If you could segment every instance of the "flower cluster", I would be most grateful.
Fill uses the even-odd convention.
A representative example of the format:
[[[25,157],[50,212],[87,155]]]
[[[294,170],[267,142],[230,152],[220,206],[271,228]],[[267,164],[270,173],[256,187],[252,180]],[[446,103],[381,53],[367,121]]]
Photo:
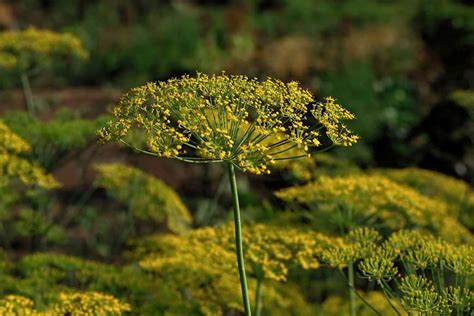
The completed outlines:
[[[278,281],[286,281],[289,266],[299,266],[305,269],[317,269],[320,264],[318,259],[323,250],[327,248],[329,244],[337,243],[338,238],[331,238],[319,233],[309,231],[305,232],[298,229],[283,228],[260,224],[256,224],[246,228],[243,234],[243,244],[246,250],[247,267],[251,276]],[[148,238],[139,242],[136,252],[143,255],[148,254],[142,261],[142,266],[151,267],[158,270],[165,263],[176,260],[175,256],[190,256],[189,260],[185,258],[184,262],[193,263],[206,261],[207,265],[214,266],[231,271],[235,269],[234,250],[235,243],[233,239],[233,226],[228,224],[221,227],[213,227],[195,230],[181,237],[160,235]]]
[[[37,314],[34,310],[34,305],[32,301],[28,298],[16,295],[8,295],[0,299],[0,315],[25,315],[32,316]]]
[[[433,199],[443,201],[447,206],[449,214],[453,217],[458,219],[462,224],[472,231],[474,228],[474,193],[468,183],[433,171],[416,168],[406,168],[404,169],[376,169],[374,173],[383,175],[399,184],[406,185],[415,189],[419,192]]]
[[[463,207],[465,205],[474,208],[474,195],[467,183],[463,181],[434,171],[415,168],[406,168],[402,169],[379,169],[374,172],[380,174],[381,174],[395,182],[412,187],[423,194],[433,198],[441,199],[447,203],[454,216],[460,216],[459,212]]]
[[[372,256],[361,261],[359,267],[365,276],[376,280],[383,287],[387,287],[389,281],[402,276],[398,273],[406,274],[400,280],[398,290],[400,294],[401,303],[405,310],[423,313],[431,312],[436,314],[444,311],[460,309],[464,311],[470,310],[472,297],[469,289],[465,287],[465,280],[474,276],[474,247],[466,245],[455,245],[436,238],[431,235],[417,231],[402,230],[392,235],[389,239],[379,246],[379,250],[375,251]],[[381,269],[374,267],[369,263],[379,260],[393,267],[381,276],[380,273]],[[428,270],[433,280],[426,278]]]
[[[468,287],[469,281],[474,275],[474,248],[469,245],[457,245],[442,240],[424,232],[413,230],[400,230],[382,242],[381,237],[375,230],[367,228],[359,228],[350,232],[345,236],[342,244],[327,248],[322,255],[323,261],[329,265],[340,269],[345,268],[348,264],[357,263],[361,276],[375,282],[390,300],[396,300],[398,304],[389,303],[395,310],[400,308],[406,311],[432,314],[436,315],[455,310],[466,312],[471,311],[473,297]]]
[[[70,58],[83,59],[87,58],[88,54],[77,37],[69,33],[62,34],[51,31],[29,28],[22,31],[8,31],[0,32],[0,69],[13,70],[20,72],[26,72],[39,67],[46,67]]]
[[[141,315],[146,315],[153,311],[164,309],[170,306],[179,305],[178,293],[173,293],[167,285],[156,278],[145,273],[135,265],[126,265],[120,266],[88,260],[82,258],[54,253],[36,253],[24,256],[19,262],[14,263],[7,260],[5,263],[6,269],[0,272],[1,283],[0,288],[1,292],[12,292],[16,294],[32,298],[43,306],[61,308],[58,301],[60,293],[76,293],[78,289],[85,291],[99,292],[116,298],[131,305],[134,313]]]
[[[118,316],[131,310],[129,305],[121,302],[112,296],[97,292],[72,292],[70,293],[60,293],[57,298],[57,303],[43,311],[37,310],[33,301],[26,297],[15,295],[8,295],[0,299],[0,315],[6,315],[42,316],[59,316],[63,315],[80,316],[98,315],[99,316]]]
[[[412,274],[404,277],[401,280],[399,289],[402,294],[401,302],[403,306],[407,311],[411,312],[415,311],[420,313],[441,314],[448,309],[448,303],[446,299],[442,294],[438,293],[432,282],[428,279],[422,276]]]
[[[53,311],[58,315],[87,316],[91,315],[104,316],[114,316],[121,315],[125,312],[132,311],[129,305],[120,301],[112,296],[97,292],[85,292],[81,293],[77,292],[71,293],[59,293],[59,303],[53,307]]]
[[[99,176],[96,185],[105,189],[114,197],[119,201],[126,204],[136,218],[143,220],[151,220],[157,223],[166,222],[168,227],[171,231],[181,233],[189,229],[192,219],[189,211],[177,193],[162,181],[149,175],[138,169],[119,163],[113,163],[109,164],[99,164],[95,166],[99,172]]]
[[[347,267],[350,262],[354,262],[362,258],[365,258],[373,254],[381,237],[379,233],[373,229],[365,227],[361,227],[353,230],[342,239],[334,239],[334,242],[328,247],[322,251],[321,256],[323,262],[333,268],[341,269]]]
[[[288,171],[293,179],[299,182],[304,183],[314,180],[323,175],[330,176],[350,174],[356,174],[361,172],[358,166],[346,159],[340,157],[336,157],[327,153],[319,153],[308,159],[288,160],[280,161],[274,166],[279,169]]]
[[[8,153],[13,154],[17,154],[27,152],[31,149],[29,144],[27,143],[20,137],[11,131],[8,126],[3,123],[3,121],[0,121],[0,154],[4,154]]]
[[[332,225],[341,225],[340,218],[348,214],[348,221],[353,221],[346,226],[354,224],[363,226],[374,225],[392,231],[407,227],[416,227],[425,228],[437,233],[444,238],[455,242],[472,240],[472,235],[455,217],[450,215],[447,204],[439,200],[430,198],[409,187],[398,184],[382,176],[362,174],[358,175],[340,176],[333,178],[322,176],[318,180],[299,187],[292,187],[275,192],[278,197],[290,203],[296,203],[304,206],[312,212],[317,212],[332,220]]]
[[[120,102],[113,111],[114,119],[98,132],[103,141],[118,140],[123,141],[130,130],[138,129],[146,132],[147,148],[138,148],[150,154],[193,162],[228,161],[245,171],[257,174],[269,173],[269,167],[278,160],[293,158],[287,155],[289,150],[296,148],[302,151],[302,156],[310,155],[310,148],[322,146],[320,130],[324,129],[330,140],[337,145],[350,146],[359,138],[351,132],[342,121],[354,118],[353,114],[342,107],[331,98],[326,98],[324,102],[316,102],[310,92],[299,87],[297,82],[284,83],[274,79],[260,81],[239,75],[228,76],[224,74],[210,76],[198,73],[196,77],[184,76],[178,79],[171,79],[165,82],[151,83],[133,89],[122,97]],[[318,121],[318,125],[310,126],[308,122],[310,116]],[[128,144],[133,147],[140,147],[135,144]],[[271,136],[275,141],[269,142]]]
[[[140,260],[140,266],[154,274],[160,279],[186,292],[189,296],[198,301],[200,306],[206,309],[205,315],[222,315],[222,310],[218,308],[223,305],[231,309],[242,310],[240,293],[235,285],[239,281],[236,272],[237,268],[234,251],[235,243],[233,239],[234,233],[232,225],[227,224],[220,227],[211,227],[194,230],[181,236],[171,235],[156,235],[137,241],[134,255],[136,259]],[[334,243],[333,239],[318,233],[260,224],[246,227],[243,236],[243,243],[245,250],[247,271],[251,277],[250,282],[250,297],[254,297],[254,283],[269,283],[287,281],[289,268],[298,266],[304,269],[315,269],[320,267],[319,257],[323,249]],[[281,302],[276,285],[265,289],[265,301],[270,305],[273,301]]]
[[[180,304],[184,307],[188,305],[197,304],[203,315],[223,315],[224,310],[235,310],[242,311],[241,296],[238,286],[239,279],[236,273],[235,255],[231,252],[227,251],[218,245],[211,243],[205,243],[191,242],[187,239],[172,235],[158,236],[152,240],[148,240],[148,253],[140,260],[140,267],[153,275],[157,279],[175,289],[177,293],[183,293]],[[251,287],[250,292],[253,297],[253,291]]]
[[[29,185],[37,185],[46,188],[55,188],[60,184],[50,175],[46,174],[44,170],[35,163],[21,157],[22,154],[28,153],[31,149],[30,145],[27,143],[20,137],[14,133],[0,120],[0,187],[7,185],[10,179],[18,179],[23,183]]]

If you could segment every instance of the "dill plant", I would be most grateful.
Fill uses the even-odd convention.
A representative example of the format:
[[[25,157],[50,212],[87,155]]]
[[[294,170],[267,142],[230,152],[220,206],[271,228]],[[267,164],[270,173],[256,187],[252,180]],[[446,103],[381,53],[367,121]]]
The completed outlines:
[[[31,147],[28,157],[36,161],[47,170],[51,170],[56,169],[71,157],[74,157],[96,142],[96,136],[95,131],[107,121],[108,117],[101,116],[93,120],[84,119],[79,117],[72,111],[66,108],[62,108],[57,111],[54,117],[45,122],[39,119],[27,112],[19,111],[8,112],[3,116],[3,120],[11,130],[19,135],[29,143]]]
[[[444,177],[425,171],[409,169],[397,171],[377,171],[372,174],[357,173],[332,177],[321,175],[315,180],[302,185],[288,188],[276,192],[277,196],[289,204],[298,208],[299,212],[309,218],[314,227],[330,232],[347,233],[346,243],[332,248],[324,254],[330,266],[338,268],[341,272],[348,271],[346,277],[349,288],[351,316],[356,314],[355,289],[356,263],[374,250],[381,237],[377,232],[364,226],[376,227],[385,237],[400,229],[415,228],[430,231],[453,243],[472,243],[473,237],[470,231],[458,219],[458,212],[454,211],[456,205],[452,200],[462,200],[467,188],[463,183],[452,179],[445,181]],[[396,273],[394,261],[381,260],[383,254],[378,254],[370,261],[372,272],[380,277],[393,279]],[[435,193],[436,197],[428,196],[430,192]],[[381,174],[394,179],[393,181]],[[447,183],[443,187],[440,183]],[[388,302],[392,303],[392,296]]]
[[[230,223],[219,227],[210,227],[193,230],[181,236],[157,234],[137,241],[133,256],[139,261],[142,268],[155,274],[162,280],[173,280],[174,286],[186,290],[192,298],[198,300],[200,309],[204,311],[205,315],[224,315],[223,307],[241,310],[240,297],[236,292],[232,280],[236,279],[235,271],[236,267],[234,248],[233,228]],[[316,269],[320,267],[319,258],[324,249],[338,242],[340,238],[332,238],[313,231],[305,231],[300,229],[260,224],[256,224],[249,227],[243,233],[242,239],[246,252],[246,272],[250,275],[255,291],[251,288],[249,292],[254,298],[256,314],[259,314],[263,306],[263,291],[268,306],[281,300],[278,296],[278,283],[287,281],[290,268],[298,267],[305,270]],[[203,288],[202,283],[210,285]]]
[[[320,229],[344,233],[356,227],[365,226],[377,227],[384,233],[392,232],[400,229],[412,227],[423,228],[436,233],[447,240],[455,242],[472,242],[472,235],[453,213],[447,203],[440,199],[427,196],[411,187],[398,183],[380,175],[371,175],[361,173],[333,177],[321,176],[316,180],[300,186],[290,187],[277,191],[275,195],[292,206],[296,206],[305,210],[314,218],[323,218],[322,221],[313,220],[314,225]]]
[[[22,183],[28,185],[35,185],[47,189],[57,188],[59,184],[55,179],[36,163],[22,157],[31,151],[31,146],[22,138],[11,130],[4,122],[0,120],[0,189],[3,187],[8,185],[10,181],[17,179]]]
[[[28,159],[32,149],[31,145],[21,137],[15,133],[0,119],[0,193],[1,197],[0,204],[0,217],[2,220],[0,223],[0,239],[3,246],[9,245],[16,234],[24,236],[31,236],[33,235],[45,237],[49,231],[48,239],[61,240],[62,231],[58,226],[54,225],[40,213],[31,210],[27,208],[20,209],[18,212],[10,212],[9,208],[16,204],[19,200],[19,195],[12,188],[14,184],[22,184],[21,190],[23,194],[25,188],[31,189],[24,194],[32,196],[35,188],[37,193],[42,190],[57,189],[60,185],[51,174],[49,174],[33,159]]]
[[[83,315],[118,316],[131,310],[129,305],[120,301],[112,296],[98,292],[89,291],[87,292],[61,292],[56,299],[56,303],[43,311],[36,309],[34,302],[28,298],[18,295],[8,295],[0,299],[0,313],[3,315],[23,315],[44,316],[48,315],[52,316],[69,315]]]
[[[42,30],[31,27],[25,30],[15,30],[0,32],[0,69],[7,73],[11,73],[20,76],[29,112],[33,113],[35,109],[35,105],[33,95],[31,90],[29,78],[46,69],[51,68],[55,65],[63,64],[73,60],[84,60],[88,58],[88,52],[83,46],[79,38],[74,35],[67,33],[59,33],[47,30]]]
[[[359,138],[351,132],[343,121],[353,119],[354,115],[335,102],[333,98],[329,97],[319,103],[309,91],[301,88],[297,82],[285,83],[279,80],[269,78],[263,81],[241,75],[209,75],[198,73],[196,77],[185,76],[158,83],[149,83],[131,90],[124,95],[113,111],[113,119],[102,129],[98,133],[103,141],[118,140],[143,153],[159,157],[165,157],[192,163],[223,163],[228,171],[234,207],[235,244],[245,315],[251,315],[250,304],[244,262],[239,201],[235,169],[259,175],[270,173],[270,167],[278,161],[310,156],[313,149],[324,149],[322,131],[334,145],[351,146]],[[140,130],[146,133],[146,148],[126,141],[126,136],[131,130]],[[309,124],[310,120],[316,120],[317,124]]]
[[[108,164],[98,164],[95,166],[99,174],[96,186],[106,189],[109,194],[114,197],[120,202],[128,206],[129,214],[134,218],[142,220],[149,220],[156,223],[166,222],[168,229],[177,233],[183,233],[190,228],[192,219],[191,214],[184,203],[176,192],[159,179],[153,177],[138,169],[119,163],[112,163]]]
[[[450,243],[420,230],[401,230],[392,234],[384,240],[378,232],[371,228],[364,227],[352,230],[345,237],[343,243],[326,249],[322,255],[322,260],[331,267],[339,269],[348,268],[352,265],[358,267],[361,276],[376,284],[381,290],[389,307],[393,313],[400,315],[406,313],[420,315],[466,315],[472,312],[474,296],[470,288],[474,271],[474,250],[472,245]],[[367,306],[378,315],[382,315],[381,310],[373,306],[355,289],[353,281],[349,279],[348,284]]]

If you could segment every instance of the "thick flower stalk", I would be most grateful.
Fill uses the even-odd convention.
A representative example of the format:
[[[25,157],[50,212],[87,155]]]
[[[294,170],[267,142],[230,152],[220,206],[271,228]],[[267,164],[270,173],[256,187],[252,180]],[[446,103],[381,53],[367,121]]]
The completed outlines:
[[[98,133],[103,141],[118,140],[142,152],[160,157],[166,157],[188,162],[206,163],[223,162],[227,165],[233,197],[236,247],[245,313],[251,315],[247,291],[241,235],[240,213],[235,175],[235,168],[255,174],[270,173],[270,168],[276,161],[309,156],[312,148],[323,148],[322,131],[333,144],[347,146],[354,144],[358,138],[344,125],[343,121],[353,119],[354,115],[339,105],[331,98],[326,98],[324,102],[317,102],[309,91],[301,88],[297,82],[284,83],[274,79],[260,81],[239,75],[229,76],[224,74],[210,76],[198,73],[196,77],[184,76],[180,78],[157,83],[150,83],[133,89],[124,95],[117,107],[113,111],[114,118]],[[125,138],[131,130],[140,130],[145,133],[147,148],[126,141]],[[310,124],[310,120],[316,120],[318,124]]]

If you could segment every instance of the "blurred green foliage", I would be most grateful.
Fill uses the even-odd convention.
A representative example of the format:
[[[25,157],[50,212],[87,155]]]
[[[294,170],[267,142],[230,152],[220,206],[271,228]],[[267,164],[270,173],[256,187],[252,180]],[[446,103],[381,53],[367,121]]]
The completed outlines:
[[[332,235],[344,234],[355,226],[371,226],[387,237],[400,228],[408,229],[405,242],[419,241],[419,229],[434,232],[437,246],[442,236],[469,250],[474,226],[474,204],[472,182],[474,178],[473,97],[474,5],[462,0],[325,0],[165,1],[7,0],[0,3],[0,30],[36,28],[72,33],[80,38],[90,55],[87,61],[72,64],[66,56],[47,71],[32,75],[32,93],[48,88],[88,85],[124,88],[197,71],[212,73],[243,73],[261,78],[277,77],[285,81],[296,80],[320,97],[331,95],[358,116],[349,126],[363,138],[354,148],[276,166],[268,178],[239,177],[245,232],[253,232],[261,241],[275,238],[281,231],[259,229],[257,223],[299,232],[318,229]],[[191,226],[215,226],[229,219],[230,196],[225,181],[211,169],[168,169],[120,148],[104,148],[105,156],[93,156],[97,130],[108,117],[84,118],[82,105],[72,110],[39,107],[36,116],[23,112],[2,112],[10,107],[18,109],[12,90],[0,91],[2,120],[18,137],[11,147],[2,137],[9,134],[0,129],[0,148],[7,147],[8,156],[0,152],[0,197],[0,312],[12,302],[5,295],[16,294],[32,300],[36,309],[43,312],[59,304],[61,293],[83,293],[82,303],[89,299],[90,290],[105,293],[131,305],[133,315],[239,315],[237,275],[220,265],[231,252],[210,241],[197,245],[204,233],[222,230],[212,227],[195,229]],[[265,280],[263,315],[345,315],[349,309],[346,280],[324,264],[316,270],[305,270],[284,261],[286,283]],[[384,315],[395,314],[389,304],[401,305],[395,297],[387,300],[374,281],[356,277],[356,285],[362,297]],[[472,255],[458,256],[456,251],[441,253],[417,244],[395,263],[401,274],[408,272],[402,261],[416,257],[418,264],[434,253],[472,265]],[[281,243],[271,242],[266,247],[251,248],[252,262],[262,262],[278,253],[279,260],[289,260]],[[1,71],[0,88],[20,87],[16,74]],[[349,252],[334,239],[333,255],[346,260]],[[295,194],[286,204],[271,193],[283,189]],[[162,270],[145,268],[141,263],[145,257],[160,262]],[[356,308],[359,315],[373,315],[371,309],[358,298]],[[161,253],[168,240],[178,240],[178,250],[172,247]],[[76,170],[60,173],[69,162],[79,162]],[[48,172],[53,173],[69,185],[60,188]],[[445,279],[447,287],[456,283],[456,277],[450,271]],[[157,167],[155,174],[168,175],[163,180],[142,171]],[[459,298],[452,287],[445,292],[451,302]],[[464,285],[472,292],[474,285],[472,276],[466,276]],[[427,268],[414,271],[431,279],[433,271]],[[374,256],[365,263],[365,274],[368,266],[382,263]],[[49,189],[36,188],[37,181],[46,178]],[[138,245],[149,243],[148,253],[140,253]],[[0,52],[3,64],[11,62],[10,55]],[[252,292],[256,287],[255,272],[250,282]],[[107,104],[100,104],[94,113],[102,112]],[[97,161],[101,162],[99,169],[90,168]],[[103,163],[113,158],[121,163]]]
[[[99,174],[96,185],[107,190],[109,194],[120,202],[126,205],[131,216],[142,221],[150,221],[157,224],[165,222],[170,230],[176,233],[185,233],[190,227],[192,218],[188,209],[176,192],[162,181],[147,174],[136,168],[122,164],[116,163],[96,165]]]
[[[54,118],[46,122],[39,119],[26,112],[9,112],[3,118],[6,124],[15,132],[25,139],[31,145],[32,149],[29,155],[30,158],[40,163],[45,169],[50,170],[57,167],[61,160],[72,153],[77,153],[88,148],[96,139],[95,131],[107,121],[107,116],[101,116],[96,119],[92,120],[81,119],[69,109],[62,109],[57,112]]]

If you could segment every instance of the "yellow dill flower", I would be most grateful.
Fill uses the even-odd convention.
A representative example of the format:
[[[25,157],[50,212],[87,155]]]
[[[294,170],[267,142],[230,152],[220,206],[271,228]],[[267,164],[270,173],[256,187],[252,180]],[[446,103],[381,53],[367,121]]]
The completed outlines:
[[[319,258],[324,249],[337,242],[338,238],[331,238],[315,232],[304,232],[298,229],[285,228],[259,224],[248,227],[243,234],[243,244],[246,250],[246,259],[249,263],[247,268],[252,276],[278,281],[286,281],[289,266],[294,265],[300,266],[304,269],[315,269],[319,267]],[[233,225],[227,224],[220,227],[213,227],[194,230],[182,236],[164,235],[157,235],[137,242],[136,256],[146,256],[141,262],[142,266],[159,270],[172,262],[179,262],[185,265],[201,264],[232,273],[232,270],[236,268],[234,257]]]
[[[379,253],[375,252],[373,255],[365,259],[359,264],[359,268],[364,276],[370,280],[374,280],[378,282],[389,281],[398,275],[398,270],[395,266],[394,261],[384,256]]]
[[[52,309],[52,314],[60,315],[83,316],[95,315],[100,316],[113,316],[122,315],[123,313],[131,311],[130,305],[122,302],[110,295],[98,292],[72,292],[70,293],[64,292],[59,294],[59,301]]]
[[[401,303],[407,311],[413,312],[414,311],[424,314],[439,315],[447,309],[448,305],[447,299],[444,296],[437,292],[432,282],[424,277],[416,275],[409,275],[401,279],[401,283],[399,288],[402,293]]]
[[[372,256],[377,248],[377,245],[381,237],[379,233],[373,229],[365,227],[353,229],[342,239],[333,238],[332,244],[324,250],[321,255],[323,261],[331,267],[341,269],[347,267],[349,263],[370,256]]]
[[[59,184],[51,175],[47,174],[40,166],[35,163],[25,159],[20,156],[21,154],[26,153],[31,149],[29,144],[27,143],[20,137],[14,133],[0,120],[0,187],[8,184],[11,179],[18,179],[23,183],[29,185],[37,185],[46,188],[55,188],[59,186]]]
[[[442,252],[443,258],[445,262],[447,268],[457,275],[467,277],[472,277],[474,274],[474,247],[470,245],[465,245],[457,246],[446,244]]]
[[[37,67],[47,67],[71,58],[82,59],[88,58],[88,54],[77,37],[71,34],[65,33],[58,33],[46,30],[40,30],[33,28],[29,28],[20,32],[16,30],[0,32],[0,68],[8,70],[15,70],[22,73],[33,69]]]
[[[244,310],[239,303],[241,296],[236,285],[238,279],[236,274],[237,266],[234,255],[235,250],[233,225],[227,224],[220,227],[211,227],[194,230],[180,236],[172,235],[156,235],[137,241],[134,255],[139,261],[142,268],[157,276],[161,280],[183,291],[198,302],[200,306],[214,306],[214,310],[204,314],[209,315],[222,315],[224,310],[231,308],[240,311]],[[246,250],[247,271],[252,278],[250,282],[250,297],[259,292],[255,288],[261,287],[263,283],[286,281],[290,267],[298,266],[304,269],[315,269],[320,267],[319,258],[323,250],[333,244],[337,240],[315,232],[306,232],[296,229],[258,224],[247,228],[243,235],[243,244]],[[277,294],[273,299],[269,293],[274,292],[273,286],[265,289],[265,300],[269,305],[273,301],[282,303]]]
[[[454,310],[458,310],[462,312],[468,313],[474,306],[474,292],[467,288],[463,288],[458,286],[454,287],[455,286],[450,286],[445,289],[445,295],[447,300]]]
[[[169,229],[175,232],[182,233],[188,229],[192,221],[192,218],[188,209],[176,192],[162,181],[147,174],[133,167],[118,163],[112,163],[108,164],[98,164],[95,168],[99,171],[99,175],[96,185],[104,188],[121,202],[127,204],[137,218],[143,220],[152,220],[158,223],[165,221]]]
[[[474,209],[474,195],[471,191],[471,189],[467,183],[463,181],[434,171],[415,168],[405,168],[403,169],[383,169],[375,170],[375,173],[381,174],[398,183],[412,187],[423,194],[436,199],[440,199],[447,203],[450,211],[455,216],[463,215],[461,210],[466,206]]]
[[[262,82],[239,75],[229,76],[224,74],[210,76],[198,73],[196,77],[184,76],[178,79],[171,79],[165,82],[151,83],[133,89],[123,96],[119,104],[113,111],[114,119],[98,132],[103,141],[118,140],[123,141],[130,130],[139,129],[146,132],[147,148],[138,148],[150,154],[195,162],[230,162],[243,170],[256,174],[269,173],[271,164],[278,160],[296,157],[287,155],[289,151],[296,148],[302,151],[303,156],[307,156],[311,148],[320,146],[320,135],[316,128],[325,129],[327,135],[335,145],[350,146],[359,139],[341,122],[355,118],[352,114],[336,103],[331,97],[322,102],[316,102],[310,92],[299,87],[297,82],[286,83],[270,78]],[[309,126],[307,122],[310,115],[319,122],[319,126]],[[278,132],[278,140],[268,142]],[[138,144],[128,144],[137,149]]]
[[[415,168],[406,168],[402,169],[380,169],[375,171],[398,183],[407,185],[431,197],[435,197],[439,196],[448,202],[455,202],[460,203],[464,200],[469,189],[469,185],[463,181],[434,171]]]
[[[426,196],[409,187],[398,184],[382,176],[358,174],[360,175],[337,176],[333,178],[322,176],[318,180],[299,187],[291,187],[276,192],[277,196],[285,201],[304,206],[312,212],[319,212],[329,225],[340,224],[338,221],[342,211],[349,213],[347,221],[352,221],[357,225],[363,226],[368,224],[379,225],[392,231],[413,226],[420,228],[425,228],[437,233],[445,239],[456,242],[465,241],[472,241],[472,234],[449,213],[446,203]]]
[[[250,315],[251,311],[249,300],[245,273],[241,232],[240,209],[235,171],[235,167],[254,174],[270,173],[270,166],[278,160],[291,159],[309,156],[310,147],[317,147],[321,145],[318,128],[324,129],[329,139],[336,145],[349,146],[356,142],[358,138],[344,125],[343,121],[353,119],[354,115],[335,102],[333,98],[326,98],[324,102],[316,102],[310,92],[301,88],[297,82],[284,83],[270,78],[262,82],[240,75],[228,76],[224,74],[210,76],[198,73],[196,77],[184,76],[180,78],[157,83],[150,83],[133,89],[124,95],[113,111],[113,119],[97,132],[103,141],[119,140],[125,144],[140,151],[151,155],[198,163],[224,162],[227,167],[233,200],[234,211],[236,254],[245,314]],[[127,142],[126,137],[129,132],[138,129],[145,133],[147,148],[142,148],[137,144]],[[305,155],[289,156],[288,152],[295,148],[303,151]],[[311,126],[307,123],[311,117],[318,121],[319,126]],[[277,142],[269,142],[268,138],[278,133]]]
[[[354,164],[348,160],[325,153],[319,153],[316,155],[312,156],[307,159],[289,160],[279,161],[273,167],[289,171],[296,180],[303,182],[308,182],[316,179],[320,176],[325,175],[330,176],[361,173],[361,170]]]
[[[9,315],[15,316],[13,315],[30,316],[39,315],[35,310],[33,301],[25,297],[17,295],[8,295],[0,299],[0,315],[6,315],[11,316]]]
[[[3,123],[3,121],[0,121],[0,154],[10,153],[11,154],[15,154],[24,153],[30,151],[30,145],[24,141],[21,137],[11,131],[8,126]]]
[[[397,304],[390,303],[391,308],[399,315],[402,309],[409,314],[413,312],[430,315],[438,315],[456,310],[458,315],[462,313],[470,314],[472,293],[469,289],[469,279],[474,273],[473,269],[474,261],[474,247],[467,245],[455,245],[418,230],[401,230],[393,234],[380,244],[380,236],[374,230],[366,228],[358,228],[346,234],[342,246],[332,246],[323,252],[323,260],[332,267],[341,269],[356,262],[361,276],[375,282],[388,299],[396,299]]]

